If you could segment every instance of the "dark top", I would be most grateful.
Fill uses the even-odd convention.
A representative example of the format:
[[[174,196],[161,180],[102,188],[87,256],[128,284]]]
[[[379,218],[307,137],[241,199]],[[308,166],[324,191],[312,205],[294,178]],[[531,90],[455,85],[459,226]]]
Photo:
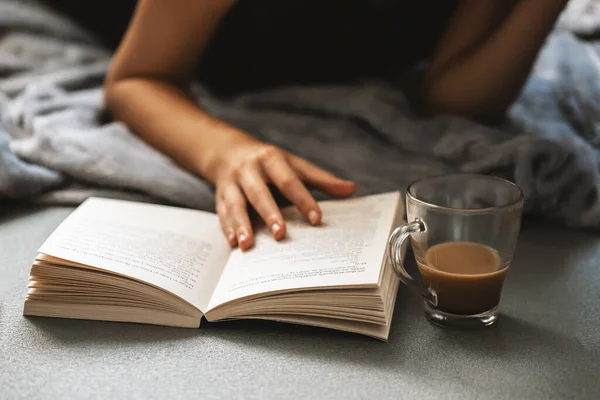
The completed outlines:
[[[350,79],[385,75],[427,59],[433,52],[446,27],[456,5],[456,0],[385,0],[387,7],[378,7],[375,0],[239,0],[221,24],[199,62],[197,77],[210,89],[220,94],[232,94],[236,92],[280,85],[346,81]],[[135,1],[108,2],[100,0],[52,0],[47,3],[57,7],[100,35],[108,46],[116,48],[135,5]]]
[[[455,1],[447,0],[398,0],[399,6],[379,8],[370,0],[241,0],[225,19],[200,61],[198,76],[213,90],[225,93],[279,85],[343,81],[349,79],[373,76],[381,76],[427,59],[434,50],[446,27],[455,6]]]

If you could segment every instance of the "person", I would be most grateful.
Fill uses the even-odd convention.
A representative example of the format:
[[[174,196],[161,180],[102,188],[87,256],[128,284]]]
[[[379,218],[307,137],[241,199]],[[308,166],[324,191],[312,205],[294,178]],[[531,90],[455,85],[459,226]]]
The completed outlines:
[[[285,0],[172,0],[168,1],[140,0],[114,56],[105,84],[106,104],[113,117],[126,123],[135,133],[183,167],[204,178],[215,186],[216,208],[224,235],[232,246],[246,250],[254,246],[254,236],[247,207],[253,207],[278,241],[286,235],[286,224],[268,186],[276,187],[313,225],[320,225],[322,212],[308,189],[309,186],[334,196],[351,196],[356,190],[355,183],[342,179],[291,153],[259,140],[205,112],[188,95],[188,84],[197,78],[216,94],[223,96],[282,85],[339,82],[367,76],[385,76],[391,71],[424,62],[427,66],[419,92],[418,105],[426,114],[455,113],[487,123],[498,121],[521,91],[539,51],[568,0],[519,0],[503,1],[459,0]]]

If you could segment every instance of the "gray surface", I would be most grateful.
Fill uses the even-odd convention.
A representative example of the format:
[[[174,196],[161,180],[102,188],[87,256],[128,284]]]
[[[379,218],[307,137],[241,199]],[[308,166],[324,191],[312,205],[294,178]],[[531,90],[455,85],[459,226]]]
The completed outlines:
[[[600,239],[582,232],[561,233],[558,229],[526,223],[507,283],[502,304],[503,313],[499,325],[484,332],[444,331],[429,324],[424,320],[419,302],[404,289],[400,292],[389,344],[360,336],[313,328],[274,323],[234,322],[204,325],[199,331],[132,324],[33,318],[25,318],[21,314],[30,263],[38,247],[70,210],[57,208],[27,212],[0,207],[0,399],[28,398],[197,398],[372,398],[598,398],[600,389]]]

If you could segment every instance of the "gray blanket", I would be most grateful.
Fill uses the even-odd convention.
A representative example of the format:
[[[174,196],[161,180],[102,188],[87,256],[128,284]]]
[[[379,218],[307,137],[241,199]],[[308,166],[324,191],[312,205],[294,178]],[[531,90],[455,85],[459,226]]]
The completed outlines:
[[[225,102],[212,96],[196,84],[193,90],[199,104],[213,114],[266,141],[274,143],[345,178],[358,182],[358,195],[404,189],[409,182],[425,176],[456,171],[464,171],[498,175],[518,183],[526,194],[526,212],[556,219],[572,227],[600,228],[600,151],[600,47],[593,39],[600,26],[597,1],[579,0],[572,3],[542,51],[529,82],[512,109],[506,126],[491,128],[452,115],[426,119],[414,116],[402,91],[389,83],[371,81],[349,86],[291,87],[249,94]],[[101,84],[111,57],[87,33],[75,25],[32,2],[0,0],[0,197],[40,202],[77,204],[90,195],[98,195],[159,202],[214,211],[213,188],[197,176],[188,173],[138,139],[124,124],[105,118]]]

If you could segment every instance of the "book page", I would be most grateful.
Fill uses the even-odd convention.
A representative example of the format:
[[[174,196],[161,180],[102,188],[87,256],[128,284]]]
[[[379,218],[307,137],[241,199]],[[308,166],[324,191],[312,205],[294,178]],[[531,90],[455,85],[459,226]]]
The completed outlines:
[[[139,280],[166,290],[186,301],[203,312],[207,309],[207,305],[231,250],[221,231],[217,216],[207,212],[143,203],[106,199],[90,198],[74,211],[54,232],[40,248],[38,252],[51,256],[90,266]]]
[[[282,211],[286,221],[288,234],[285,240],[277,242],[264,227],[257,231],[255,248],[245,253],[236,248],[231,254],[209,305],[209,310],[231,300],[260,293],[301,288],[354,285],[374,285],[378,284],[388,239],[397,210],[403,210],[400,204],[400,194],[396,192],[349,199],[320,202],[323,213],[322,225],[317,227],[310,226],[296,209],[291,207]]]

